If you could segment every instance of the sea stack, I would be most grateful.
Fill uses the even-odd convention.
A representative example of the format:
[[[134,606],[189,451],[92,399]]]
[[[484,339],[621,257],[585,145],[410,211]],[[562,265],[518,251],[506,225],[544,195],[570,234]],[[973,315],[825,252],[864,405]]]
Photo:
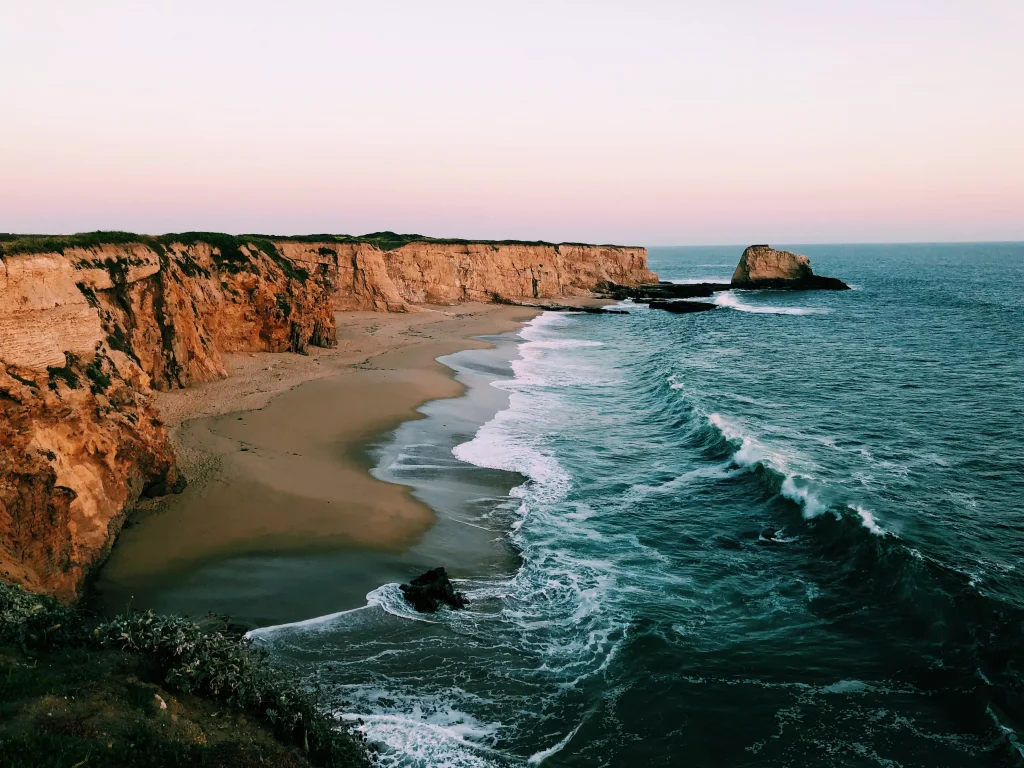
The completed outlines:
[[[767,245],[752,245],[745,250],[731,279],[731,288],[765,288],[803,290],[809,289],[846,290],[849,286],[835,278],[817,276],[812,271],[808,257],[799,254],[774,249]]]

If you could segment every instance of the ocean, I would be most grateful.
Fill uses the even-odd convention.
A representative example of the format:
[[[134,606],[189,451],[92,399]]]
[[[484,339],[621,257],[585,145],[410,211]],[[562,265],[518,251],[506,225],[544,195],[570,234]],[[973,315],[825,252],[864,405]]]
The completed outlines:
[[[438,512],[438,523],[413,555],[423,569],[444,564],[471,601],[468,610],[421,616],[404,603],[396,583],[383,584],[352,610],[253,632],[254,641],[333,701],[339,716],[356,720],[389,766],[1011,766],[1024,761],[1024,244],[789,246],[809,256],[817,273],[842,278],[854,288],[845,292],[729,292],[716,295],[717,311],[677,316],[626,302],[627,316],[545,312],[517,333],[493,338],[495,349],[461,352],[443,359],[469,388],[463,398],[432,403],[377,447],[377,476],[408,485]],[[728,281],[742,248],[651,248],[650,265],[663,280]]]

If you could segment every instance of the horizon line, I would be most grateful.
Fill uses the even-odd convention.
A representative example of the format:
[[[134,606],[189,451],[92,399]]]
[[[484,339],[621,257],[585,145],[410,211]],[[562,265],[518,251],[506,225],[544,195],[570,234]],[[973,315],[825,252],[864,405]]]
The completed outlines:
[[[137,235],[141,237],[164,237],[169,235],[192,233],[226,234],[236,237],[255,237],[288,239],[314,236],[364,238],[385,234],[392,234],[404,238],[423,238],[427,240],[476,242],[521,243],[544,243],[554,245],[587,245],[628,248],[700,248],[704,247],[745,248],[767,242],[755,243],[680,243],[632,244],[578,240],[554,240],[499,237],[467,237],[426,235],[419,233],[405,233],[392,230],[380,230],[359,235],[327,231],[289,234],[269,234],[208,229],[188,229],[157,234],[114,229],[95,229],[72,232],[61,232],[53,233],[0,231],[0,237],[68,237],[87,234],[114,233]],[[900,245],[1012,245],[1024,244],[1024,238],[1020,239],[906,240],[820,241],[795,241],[775,240],[781,246]]]

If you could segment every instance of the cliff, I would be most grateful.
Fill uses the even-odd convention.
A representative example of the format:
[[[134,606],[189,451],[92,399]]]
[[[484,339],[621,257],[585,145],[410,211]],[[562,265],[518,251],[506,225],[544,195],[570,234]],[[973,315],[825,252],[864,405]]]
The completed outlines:
[[[125,510],[143,494],[159,495],[182,487],[168,438],[147,395],[151,388],[180,387],[227,376],[222,353],[237,351],[303,351],[311,344],[325,346],[334,343],[333,297],[335,274],[333,260],[291,261],[266,243],[245,243],[226,236],[183,236],[156,239],[135,237],[129,242],[92,242],[89,237],[7,240],[0,248],[0,577],[71,600],[93,567],[102,560],[122,524]]]
[[[745,249],[731,280],[731,288],[767,288],[844,290],[850,287],[838,279],[818,276],[813,273],[808,257],[790,252],[777,250],[767,245],[754,245]]]
[[[584,294],[606,282],[632,286],[657,278],[647,270],[645,249],[575,244],[458,241],[379,233],[361,238],[328,235],[290,238],[193,233],[153,237],[113,232],[60,237],[0,237],[0,578],[70,601],[109,550],[129,508],[143,495],[158,495],[183,488],[168,438],[148,395],[151,389],[165,390],[226,377],[224,353],[252,351],[305,351],[309,345],[332,346],[335,341],[334,310],[408,311],[421,302],[446,304],[495,298],[550,298]]]
[[[496,296],[511,299],[542,299],[586,295],[604,283],[633,286],[658,279],[648,268],[645,248],[575,244],[530,243],[506,241],[482,242],[443,240],[379,233],[363,239],[323,236],[319,239],[301,238],[274,241],[275,246],[290,259],[304,260],[336,256],[337,262],[336,308],[382,311],[409,311],[416,303],[453,304],[463,301],[489,301]]]

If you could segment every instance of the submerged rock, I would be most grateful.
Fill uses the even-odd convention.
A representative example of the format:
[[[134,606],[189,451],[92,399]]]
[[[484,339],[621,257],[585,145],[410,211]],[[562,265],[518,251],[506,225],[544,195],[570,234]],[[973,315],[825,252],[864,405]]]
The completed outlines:
[[[752,245],[745,250],[732,277],[731,288],[777,288],[803,290],[808,289],[844,290],[850,287],[838,279],[818,276],[813,273],[808,257],[790,252],[777,250],[767,245]]]
[[[401,584],[400,588],[406,600],[419,612],[436,612],[443,604],[455,609],[463,608],[468,605],[468,601],[464,594],[457,592],[448,577],[446,571],[443,567],[438,567],[427,572],[413,580],[408,584]]]
[[[708,311],[716,309],[716,305],[711,303],[704,302],[680,300],[674,301],[652,300],[648,303],[651,309],[658,309],[679,314],[702,312]]]

